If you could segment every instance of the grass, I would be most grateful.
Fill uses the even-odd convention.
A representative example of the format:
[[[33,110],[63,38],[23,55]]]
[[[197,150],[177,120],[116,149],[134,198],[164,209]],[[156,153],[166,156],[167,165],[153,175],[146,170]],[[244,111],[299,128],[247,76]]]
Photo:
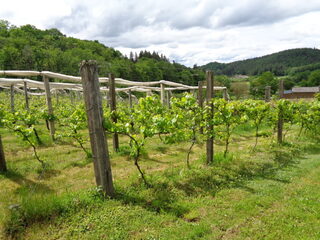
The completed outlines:
[[[142,183],[130,158],[125,138],[120,138],[121,146],[119,153],[111,152],[113,174],[117,194],[114,199],[102,199],[99,189],[95,187],[92,163],[79,148],[69,142],[57,144],[51,142],[43,125],[39,126],[44,145],[40,147],[39,153],[50,166],[39,179],[39,165],[32,155],[31,149],[9,133],[1,129],[8,164],[9,172],[0,176],[0,239],[14,237],[18,239],[320,239],[320,207],[320,177],[320,146],[307,137],[297,139],[295,128],[286,135],[287,142],[281,146],[276,145],[268,134],[263,134],[256,150],[251,151],[254,144],[253,129],[249,126],[243,126],[235,131],[229,154],[224,158],[222,153],[224,146],[218,142],[215,147],[216,151],[216,162],[211,166],[203,165],[205,145],[199,144],[195,146],[191,155],[191,170],[187,169],[185,161],[188,144],[164,145],[156,137],[146,145],[141,164],[154,188],[146,188]],[[270,132],[263,128],[262,132]]]

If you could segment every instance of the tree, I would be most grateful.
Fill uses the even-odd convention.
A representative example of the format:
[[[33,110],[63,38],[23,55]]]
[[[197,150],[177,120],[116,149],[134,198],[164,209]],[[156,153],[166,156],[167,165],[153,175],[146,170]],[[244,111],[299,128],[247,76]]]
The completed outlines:
[[[308,78],[308,82],[309,86],[319,86],[320,84],[320,70],[318,70],[311,72],[311,73]]]
[[[221,84],[229,89],[230,89],[231,85],[231,79],[229,78],[225,75],[219,75],[217,76],[216,76],[215,80],[219,82]]]
[[[278,82],[277,80],[272,72],[264,72],[258,77],[253,79],[250,83],[250,94],[256,97],[260,97],[264,96],[265,88],[267,86],[271,86],[271,93],[274,94],[278,88]]]

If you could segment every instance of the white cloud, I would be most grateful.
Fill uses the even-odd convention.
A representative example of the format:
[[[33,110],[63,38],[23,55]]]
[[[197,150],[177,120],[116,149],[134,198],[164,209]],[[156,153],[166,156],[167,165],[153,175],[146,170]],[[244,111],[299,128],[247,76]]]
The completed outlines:
[[[320,34],[318,30],[320,26],[320,2],[316,0],[310,0],[306,3],[298,0],[271,0],[267,1],[247,0],[240,1],[232,0],[185,0],[181,1],[173,0],[138,0],[134,1],[124,0],[93,0],[89,1],[81,0],[60,0],[50,1],[38,0],[20,1],[16,0],[6,1],[0,0],[0,18],[8,20],[15,25],[32,24],[40,28],[57,27],[66,35],[87,39],[96,39],[127,54],[131,51],[139,51],[143,49],[154,50],[164,54],[176,61],[191,66],[195,63],[199,65],[212,61],[219,61],[226,62],[259,56],[286,49],[300,47],[320,47]]]

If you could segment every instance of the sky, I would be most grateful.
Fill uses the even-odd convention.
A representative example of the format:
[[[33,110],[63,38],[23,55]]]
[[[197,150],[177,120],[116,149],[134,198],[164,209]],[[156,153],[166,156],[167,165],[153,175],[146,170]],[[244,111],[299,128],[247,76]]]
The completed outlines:
[[[88,40],[96,40],[125,54],[129,55],[130,51],[135,52],[142,50],[154,51],[164,54],[172,60],[188,66],[201,65],[214,61],[223,62],[229,62],[261,56],[288,49],[305,47],[320,48],[320,0],[310,0],[306,1],[296,0],[104,0],[92,0],[88,1],[80,0],[0,0],[0,19],[7,20],[12,24],[18,26],[30,24],[42,29],[57,28],[65,35]]]

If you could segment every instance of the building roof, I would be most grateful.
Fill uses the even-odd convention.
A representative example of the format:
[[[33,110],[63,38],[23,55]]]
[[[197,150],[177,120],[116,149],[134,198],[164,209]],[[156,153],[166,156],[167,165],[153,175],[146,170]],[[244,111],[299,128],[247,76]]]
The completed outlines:
[[[293,89],[292,87],[292,92],[295,93],[315,93],[319,92],[320,88],[320,87],[294,87]]]

